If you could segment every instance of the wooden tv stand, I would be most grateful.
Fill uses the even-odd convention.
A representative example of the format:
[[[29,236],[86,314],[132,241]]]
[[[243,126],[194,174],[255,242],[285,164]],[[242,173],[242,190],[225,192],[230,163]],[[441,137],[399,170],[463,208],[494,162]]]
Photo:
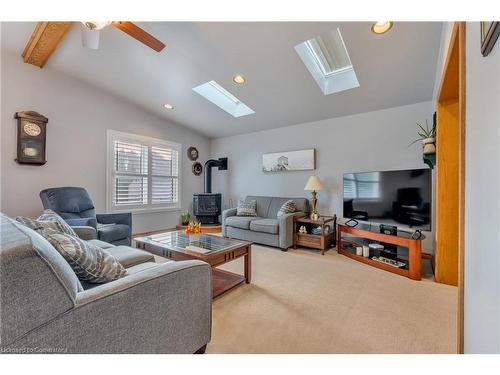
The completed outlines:
[[[338,224],[337,229],[337,252],[348,257],[383,270],[398,274],[414,280],[421,280],[421,260],[422,256],[421,245],[423,235],[421,239],[412,239],[410,234],[402,235],[388,235],[364,229],[348,226],[344,224]],[[355,237],[377,241],[408,248],[408,264],[407,268],[397,268],[371,259],[360,256],[342,247],[342,234],[347,234]]]

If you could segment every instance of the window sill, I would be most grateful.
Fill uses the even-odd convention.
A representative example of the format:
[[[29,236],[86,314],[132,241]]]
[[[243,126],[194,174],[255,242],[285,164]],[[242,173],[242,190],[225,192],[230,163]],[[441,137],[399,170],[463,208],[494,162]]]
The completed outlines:
[[[182,211],[182,209],[177,207],[175,208],[156,208],[148,209],[150,208],[142,209],[138,209],[118,210],[114,210],[110,211],[113,213],[124,213],[131,212],[133,216],[134,215],[142,215],[159,213],[166,212],[178,212]]]

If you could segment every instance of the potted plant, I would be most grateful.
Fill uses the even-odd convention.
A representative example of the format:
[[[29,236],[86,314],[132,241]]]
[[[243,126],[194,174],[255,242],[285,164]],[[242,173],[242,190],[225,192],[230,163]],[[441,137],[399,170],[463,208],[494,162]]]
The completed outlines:
[[[188,225],[190,220],[190,216],[189,212],[186,211],[181,213],[181,221],[182,225]]]
[[[435,143],[435,128],[433,127],[430,128],[429,129],[427,119],[425,128],[417,122],[419,129],[417,133],[419,137],[409,145],[411,145],[419,141],[423,142],[422,143],[423,149],[423,154],[432,154],[436,152]]]

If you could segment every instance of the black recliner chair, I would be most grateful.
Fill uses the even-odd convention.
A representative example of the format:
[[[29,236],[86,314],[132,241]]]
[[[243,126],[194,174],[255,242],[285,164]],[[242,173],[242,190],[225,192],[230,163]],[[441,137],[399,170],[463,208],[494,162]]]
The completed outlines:
[[[131,245],[132,231],[132,217],[131,213],[96,214],[94,205],[86,189],[79,187],[56,187],[42,190],[39,194],[44,208],[52,210],[58,214],[71,226],[88,226],[94,228],[96,231],[98,239],[115,245]]]

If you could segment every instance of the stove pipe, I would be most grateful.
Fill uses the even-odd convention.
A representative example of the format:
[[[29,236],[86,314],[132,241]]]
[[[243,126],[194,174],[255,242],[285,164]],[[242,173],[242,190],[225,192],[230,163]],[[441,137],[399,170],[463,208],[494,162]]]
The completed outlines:
[[[207,193],[212,193],[212,167],[218,167],[218,170],[227,170],[227,157],[223,158],[219,158],[218,160],[212,159],[207,161],[204,166],[204,192]]]

